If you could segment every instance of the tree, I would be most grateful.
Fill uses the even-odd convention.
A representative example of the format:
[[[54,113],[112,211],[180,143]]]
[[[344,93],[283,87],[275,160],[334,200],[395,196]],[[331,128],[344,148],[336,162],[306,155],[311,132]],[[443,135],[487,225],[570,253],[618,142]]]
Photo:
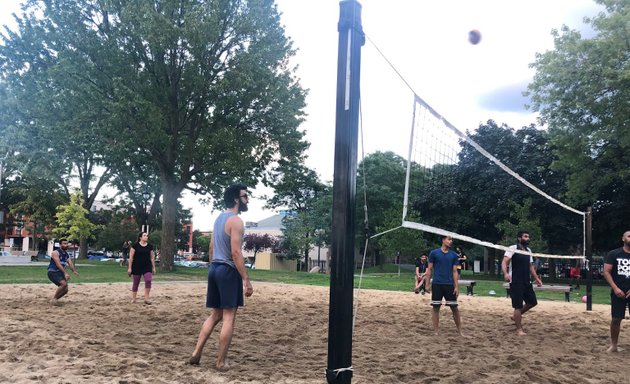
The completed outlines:
[[[283,218],[283,236],[279,239],[278,250],[281,255],[289,259],[294,259],[300,261],[304,257],[304,266],[301,270],[306,271],[308,264],[308,258],[309,252],[313,245],[314,236],[310,235],[316,230],[309,224],[305,212],[289,215]]]
[[[581,217],[560,207],[532,190],[491,162],[478,151],[463,140],[457,164],[451,165],[446,178],[437,184],[437,188],[428,191],[424,196],[422,219],[439,226],[440,221],[445,222],[456,232],[468,235],[472,237],[496,243],[501,241],[503,236],[495,225],[510,218],[514,208],[513,202],[521,202],[531,198],[532,215],[540,218],[544,237],[551,240],[548,251],[563,253],[582,240],[581,231]],[[564,192],[565,173],[550,169],[554,158],[552,145],[547,138],[546,133],[532,125],[516,130],[504,124],[500,125],[491,120],[481,125],[469,136],[487,151],[522,177],[548,194],[557,198],[562,197]]]
[[[283,252],[293,258],[301,259],[292,253],[300,248],[305,261],[305,271],[308,266],[309,252],[313,244],[317,241],[321,241],[322,236],[315,236],[315,232],[323,227],[321,217],[313,215],[313,205],[319,196],[326,193],[329,188],[319,180],[316,172],[300,163],[283,161],[275,172],[270,172],[271,185],[273,186],[275,193],[271,198],[267,198],[266,208],[275,208],[282,207],[289,208],[295,215],[286,218],[294,221],[284,228]],[[305,231],[300,233],[295,231]]]
[[[419,258],[421,254],[428,251],[429,245],[423,232],[414,229],[404,228],[400,228],[395,231],[387,233],[381,236],[379,240],[379,244],[383,253],[389,255],[399,255],[403,259],[411,260],[415,257]],[[381,232],[400,226],[402,213],[399,209],[395,208],[386,212],[382,227],[377,227],[376,231]],[[408,220],[413,221],[413,218],[408,218]]]
[[[80,191],[75,191],[71,196],[70,203],[66,205],[60,205],[57,209],[57,227],[52,230],[53,234],[60,238],[65,238],[73,242],[83,239],[89,239],[94,238],[93,233],[99,227],[90,222],[87,217],[88,211],[83,207],[83,203]]]
[[[500,243],[507,246],[515,243],[517,233],[521,230],[525,230],[529,232],[530,238],[530,243],[529,247],[535,252],[544,253],[548,251],[547,241],[544,238],[543,230],[540,223],[542,214],[537,215],[532,208],[532,199],[528,198],[524,200],[523,204],[519,204],[513,200],[509,200],[510,210],[510,217],[502,222],[497,224],[496,228],[502,233],[503,237]],[[554,281],[556,277],[556,270],[555,259],[549,259],[549,267],[550,275]],[[502,257],[498,260],[502,261]]]
[[[85,69],[75,65],[73,55],[81,55],[81,47],[69,41],[71,37],[67,28],[73,28],[78,23],[66,14],[58,22],[65,23],[63,27],[55,29],[47,18],[31,12],[17,18],[17,32],[7,31],[2,36],[3,43],[0,47],[1,72],[0,91],[4,97],[0,103],[0,113],[3,117],[2,134],[11,137],[16,159],[21,164],[22,173],[31,173],[35,176],[56,182],[65,192],[69,201],[72,189],[77,188],[81,191],[84,208],[90,210],[101,189],[110,178],[111,170],[104,165],[104,154],[101,150],[103,141],[99,139],[99,130],[110,128],[102,126],[103,114],[107,109],[89,102],[95,99],[86,95],[96,86],[94,82],[82,81],[76,74]],[[86,239],[81,239],[80,257],[85,257],[87,252]],[[25,3],[30,11],[38,7],[38,0]],[[60,1],[47,4],[61,12],[57,7],[65,3]],[[75,39],[79,32],[74,30]]]
[[[547,253],[547,241],[544,240],[543,233],[540,223],[540,217],[532,212],[532,199],[526,199],[521,205],[512,200],[508,201],[511,208],[509,218],[496,225],[497,229],[502,233],[503,237],[500,243],[506,245],[510,245],[514,244],[516,236],[519,230],[527,230],[530,235],[530,243],[529,247],[539,253]]]
[[[66,197],[56,184],[45,179],[40,179],[32,177],[26,178],[21,175],[5,181],[6,189],[5,197],[12,202],[8,205],[10,212],[13,216],[20,215],[28,217],[28,221],[33,222],[33,227],[28,229],[32,232],[35,239],[40,235],[45,235],[46,228],[55,224],[56,207],[67,202]],[[37,245],[34,241],[33,248]]]
[[[273,0],[159,0],[148,2],[129,0],[100,1],[84,0],[30,0],[19,24],[20,33],[7,35],[0,57],[4,61],[3,72],[11,85],[5,91],[20,102],[28,95],[42,95],[41,108],[63,106],[60,111],[85,111],[62,121],[67,125],[77,127],[82,121],[86,136],[101,144],[100,150],[107,154],[105,164],[110,171],[128,162],[130,154],[156,164],[162,199],[162,270],[172,270],[177,221],[177,202],[184,189],[219,198],[227,185],[238,180],[254,186],[258,180],[266,181],[266,171],[284,162],[300,161],[307,146],[303,139],[304,133],[297,129],[303,118],[305,92],[298,83],[288,62],[294,52],[284,32]],[[35,79],[26,91],[20,84],[25,77]],[[30,121],[33,117],[25,110],[23,121]]]
[[[554,49],[537,55],[535,62],[531,65],[536,71],[533,81],[528,87],[532,110],[540,112],[540,121],[548,125],[550,139],[554,145],[556,158],[552,165],[554,170],[568,172],[566,197],[570,203],[583,209],[593,205],[593,245],[595,250],[603,251],[618,243],[618,237],[627,227],[630,209],[630,194],[624,192],[630,183],[630,173],[626,170],[630,158],[630,111],[627,107],[630,91],[628,84],[628,73],[630,66],[630,31],[627,27],[630,22],[630,5],[627,1],[595,0],[607,10],[595,17],[584,19],[596,33],[592,38],[583,38],[580,33],[565,26],[552,32],[554,39]]]
[[[198,229],[193,232],[193,252],[198,253],[203,253],[207,254],[209,250],[209,246],[211,241],[211,235],[207,236],[203,235]]]
[[[102,229],[98,235],[95,244],[98,249],[104,248],[108,250],[117,251],[121,251],[123,243],[128,240],[135,242],[137,237],[138,231],[137,225],[126,216],[119,214],[114,214],[111,220],[101,228]]]
[[[292,162],[283,164],[271,175],[271,184],[275,192],[273,196],[267,198],[266,208],[273,209],[280,207],[285,207],[297,212],[301,212],[309,210],[313,201],[321,194],[325,192],[327,186],[320,181],[315,171],[306,167],[301,163],[296,163]]]
[[[278,240],[268,234],[257,234],[253,233],[251,234],[246,234],[243,239],[243,249],[247,251],[254,251],[254,260],[253,264],[256,265],[256,254],[260,251],[267,249],[272,249],[278,245]]]
[[[391,216],[388,217],[388,212],[397,211],[402,219],[402,211],[407,161],[400,156],[390,152],[376,152],[365,157],[358,167],[356,202],[357,202],[357,243],[360,247],[364,246],[366,237],[393,228],[400,225],[400,221],[390,228]],[[383,260],[382,255],[384,250],[383,245],[388,242],[379,237],[369,241],[368,250],[374,257],[377,265],[382,265]],[[368,222],[365,221],[365,204],[367,204]],[[404,240],[409,244],[415,242],[411,237]]]

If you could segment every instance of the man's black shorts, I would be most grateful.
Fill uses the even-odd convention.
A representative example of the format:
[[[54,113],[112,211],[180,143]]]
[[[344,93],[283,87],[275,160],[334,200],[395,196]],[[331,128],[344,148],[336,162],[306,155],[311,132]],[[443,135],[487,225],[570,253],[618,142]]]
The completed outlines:
[[[48,271],[48,278],[56,285],[58,286],[62,283],[60,282],[66,280],[65,277],[64,273],[63,273],[59,271]]]
[[[630,298],[618,298],[611,289],[611,312],[612,318],[621,319],[625,319],[625,313],[627,307],[630,313]]]
[[[528,305],[533,306],[537,305],[537,299],[533,287],[531,283],[510,283],[510,292],[512,303],[512,307],[515,309],[522,309],[524,305],[523,302]]]
[[[454,291],[454,285],[432,284],[432,290],[431,305],[435,307],[440,307],[442,304],[442,298],[446,299],[446,306],[456,307],[458,306],[456,294],[455,296]]]
[[[206,307],[211,308],[236,308],[244,305],[243,294],[243,281],[238,271],[234,268],[227,264],[221,263],[211,263],[208,274],[208,281]]]

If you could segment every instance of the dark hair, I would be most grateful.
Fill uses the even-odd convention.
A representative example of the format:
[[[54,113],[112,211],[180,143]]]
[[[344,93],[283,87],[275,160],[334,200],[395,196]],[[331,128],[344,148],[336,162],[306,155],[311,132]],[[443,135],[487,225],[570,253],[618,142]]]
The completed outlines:
[[[138,235],[137,240],[138,238],[138,243],[141,239],[143,234],[147,233],[148,234],[147,232],[140,232]]]
[[[239,198],[241,190],[247,190],[247,186],[241,183],[237,183],[230,186],[224,191],[223,197],[226,208],[232,208],[236,205],[234,200]]]
[[[64,238],[63,238],[59,240],[59,243],[61,243],[65,241],[66,242],[68,242],[68,240]]]
[[[442,241],[446,238],[451,237],[453,236],[447,235],[440,235],[440,240]]]
[[[529,234],[529,232],[525,230],[519,230],[517,233],[517,239],[522,237],[525,234]]]

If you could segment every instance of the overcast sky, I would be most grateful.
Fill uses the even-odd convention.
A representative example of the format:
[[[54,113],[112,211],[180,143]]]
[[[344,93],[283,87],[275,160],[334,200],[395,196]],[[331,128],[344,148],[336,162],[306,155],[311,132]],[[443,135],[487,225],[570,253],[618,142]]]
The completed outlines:
[[[536,122],[536,116],[523,107],[528,101],[521,95],[535,74],[529,67],[536,54],[553,48],[552,29],[560,29],[563,24],[589,35],[591,31],[582,23],[583,16],[595,16],[602,9],[592,0],[362,0],[362,22],[364,31],[417,93],[449,121],[462,130],[471,130],[489,119],[517,128]],[[298,66],[297,74],[303,87],[309,89],[306,111],[308,115],[303,127],[311,144],[307,165],[317,171],[323,180],[332,182],[335,126],[335,94],[338,39],[339,0],[276,0],[287,32],[298,51],[293,63]],[[405,156],[408,143],[413,95],[368,41],[362,50],[361,84],[364,152],[368,153],[391,150]],[[209,230],[217,213],[198,204],[194,196],[186,196],[183,205],[193,209],[194,229]],[[263,201],[252,200],[250,211],[242,215],[245,221],[258,221],[274,213],[262,210]],[[18,10],[19,0],[0,0],[0,24],[10,23],[10,13]],[[483,38],[478,45],[471,45],[467,39],[470,29],[479,29]]]

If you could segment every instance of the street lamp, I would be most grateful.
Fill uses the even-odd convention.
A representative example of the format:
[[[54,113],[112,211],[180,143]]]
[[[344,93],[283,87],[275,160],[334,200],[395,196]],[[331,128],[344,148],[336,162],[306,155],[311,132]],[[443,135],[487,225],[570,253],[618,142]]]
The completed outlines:
[[[149,192],[145,190],[142,194],[143,202],[144,213],[143,218],[142,232],[146,232],[148,234],[149,231],[148,220],[147,204],[149,199],[151,196]]]

